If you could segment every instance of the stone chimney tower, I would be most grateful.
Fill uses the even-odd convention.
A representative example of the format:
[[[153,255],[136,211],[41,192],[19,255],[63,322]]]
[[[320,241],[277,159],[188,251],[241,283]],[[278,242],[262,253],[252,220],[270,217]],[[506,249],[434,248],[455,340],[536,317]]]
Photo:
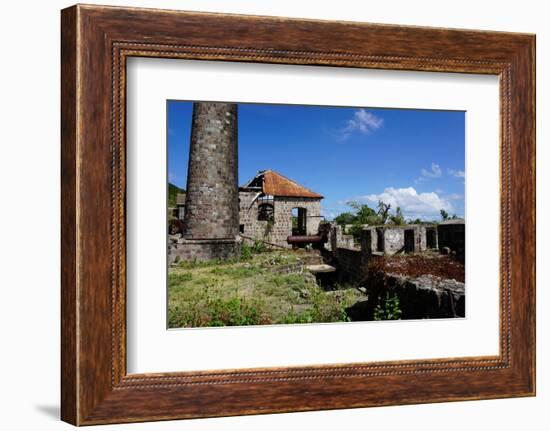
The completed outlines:
[[[204,260],[231,257],[240,254],[238,187],[237,105],[232,103],[204,102],[195,102],[193,108],[192,125],[187,184],[186,202],[184,220],[183,240],[177,254],[184,260]]]

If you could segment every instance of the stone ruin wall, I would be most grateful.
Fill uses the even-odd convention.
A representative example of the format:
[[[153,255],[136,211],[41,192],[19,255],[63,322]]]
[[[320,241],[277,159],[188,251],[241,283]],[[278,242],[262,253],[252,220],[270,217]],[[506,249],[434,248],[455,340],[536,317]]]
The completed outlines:
[[[365,227],[364,230],[370,231],[370,247],[373,252],[383,252],[391,255],[403,249],[405,245],[405,230],[414,230],[414,252],[427,251],[427,229],[434,229],[436,237],[437,239],[437,231],[435,226],[427,225],[407,225],[405,226],[397,226]],[[378,232],[382,231],[383,239],[383,250],[378,250]]]
[[[385,273],[381,279],[377,277],[371,278],[366,282],[370,287],[368,293],[374,297],[382,296],[387,292],[391,292],[399,298],[403,319],[444,318],[465,317],[465,287],[464,283],[449,279],[442,279],[429,275],[414,278],[393,274]],[[364,282],[369,276],[368,262],[372,259],[383,259],[380,255],[372,255],[372,251],[376,251],[376,228],[366,228],[361,231],[360,249],[342,246],[342,235],[340,226],[332,226],[330,240],[333,256],[337,259],[343,281]],[[386,227],[384,234],[393,241],[391,250],[404,247],[404,235],[399,234],[399,230],[415,228],[415,248],[426,250],[426,230],[434,226],[417,225],[404,227]],[[356,304],[348,310],[355,320],[372,320],[374,309],[372,303],[366,300]]]
[[[333,224],[330,230],[329,235],[329,241],[325,244],[325,248],[329,249],[330,251],[335,252],[338,248],[342,248],[354,250],[359,250],[359,245],[355,244],[355,240],[352,235],[344,234],[341,226]]]
[[[274,208],[274,220],[271,224],[267,221],[262,220],[258,220],[258,200],[253,201],[258,192],[250,191],[241,191],[239,194],[239,224],[244,226],[243,237],[250,237],[269,242],[285,248],[291,247],[287,242],[287,237],[292,235],[292,209],[298,207],[307,209],[306,229],[308,235],[317,235],[322,218],[320,213],[321,207],[321,203],[319,199],[302,198],[292,197],[275,197],[273,202]]]
[[[384,240],[384,253],[389,254],[394,254],[403,248],[405,244],[405,238],[404,229],[400,228],[383,228]]]
[[[178,235],[170,235],[168,238],[168,263],[169,265],[182,261],[192,262],[195,261],[203,261],[216,259],[225,260],[240,255],[241,251],[241,240],[225,240],[221,239],[205,240],[193,240],[185,239]]]

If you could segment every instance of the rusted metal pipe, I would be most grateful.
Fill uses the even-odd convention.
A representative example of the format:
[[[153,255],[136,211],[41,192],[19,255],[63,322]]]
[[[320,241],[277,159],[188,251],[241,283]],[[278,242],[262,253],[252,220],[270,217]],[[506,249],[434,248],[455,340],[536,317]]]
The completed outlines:
[[[326,243],[328,240],[321,235],[294,235],[287,237],[287,243],[292,245],[305,244],[311,243],[314,244]]]

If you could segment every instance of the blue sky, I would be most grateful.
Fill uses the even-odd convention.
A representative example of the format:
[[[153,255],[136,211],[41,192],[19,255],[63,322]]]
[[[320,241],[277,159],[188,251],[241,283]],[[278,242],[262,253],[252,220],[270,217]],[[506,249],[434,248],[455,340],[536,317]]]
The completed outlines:
[[[379,199],[391,204],[393,210],[399,205],[407,218],[437,219],[441,208],[452,214],[464,216],[465,124],[465,113],[461,111],[414,110],[259,104],[238,104],[239,137],[239,184],[243,184],[260,170],[272,169],[325,196],[322,202],[323,214],[329,219],[351,208],[345,202],[358,201],[375,208]],[[168,175],[170,183],[185,188],[186,182],[192,107],[192,102],[168,101]]]

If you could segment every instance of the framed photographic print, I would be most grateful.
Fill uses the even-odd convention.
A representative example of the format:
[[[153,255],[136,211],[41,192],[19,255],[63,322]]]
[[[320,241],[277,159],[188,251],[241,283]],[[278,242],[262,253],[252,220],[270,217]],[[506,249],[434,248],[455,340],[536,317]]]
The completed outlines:
[[[526,396],[535,395],[535,101],[534,35],[79,5],[62,12],[62,420],[80,425]]]

